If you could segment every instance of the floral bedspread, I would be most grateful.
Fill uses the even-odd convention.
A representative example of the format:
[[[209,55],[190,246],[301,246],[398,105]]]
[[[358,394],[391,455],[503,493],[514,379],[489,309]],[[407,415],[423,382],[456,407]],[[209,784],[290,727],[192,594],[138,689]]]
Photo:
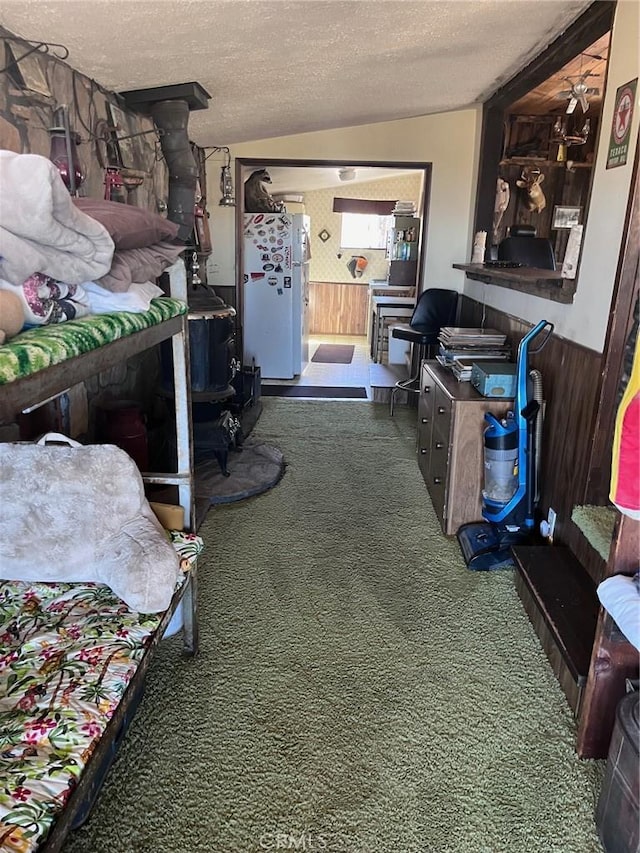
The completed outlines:
[[[185,302],[167,297],[152,299],[150,310],[141,313],[119,312],[90,316],[54,325],[41,326],[21,333],[0,347],[0,386],[76,356],[98,348],[115,340],[160,323],[187,312],[188,308]]]
[[[43,841],[70,794],[131,679],[162,614],[145,615],[130,611],[108,587],[98,584],[31,583],[10,581],[0,583],[0,851],[31,853]],[[181,557],[184,571],[202,549],[202,540],[193,534],[172,533],[172,540]]]

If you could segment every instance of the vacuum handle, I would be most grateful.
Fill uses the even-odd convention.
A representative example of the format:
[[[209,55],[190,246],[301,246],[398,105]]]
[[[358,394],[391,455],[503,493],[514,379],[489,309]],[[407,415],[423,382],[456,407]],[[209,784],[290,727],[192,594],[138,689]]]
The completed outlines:
[[[529,349],[529,354],[535,354],[541,351],[547,343],[554,330],[554,324],[547,321],[542,321],[527,335],[529,343],[542,332],[546,328],[547,330],[545,335],[535,349]]]

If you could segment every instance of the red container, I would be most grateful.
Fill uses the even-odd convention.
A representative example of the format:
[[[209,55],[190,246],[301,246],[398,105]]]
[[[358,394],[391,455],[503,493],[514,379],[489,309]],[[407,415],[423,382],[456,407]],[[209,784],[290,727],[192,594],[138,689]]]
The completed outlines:
[[[98,441],[105,443],[114,444],[122,449],[133,459],[140,471],[147,471],[149,467],[147,431],[141,406],[134,401],[112,401],[100,404],[97,425]]]

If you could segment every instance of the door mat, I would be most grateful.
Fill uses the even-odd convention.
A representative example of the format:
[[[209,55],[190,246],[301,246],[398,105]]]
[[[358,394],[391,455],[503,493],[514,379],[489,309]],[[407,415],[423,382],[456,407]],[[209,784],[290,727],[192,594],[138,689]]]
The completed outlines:
[[[354,345],[321,344],[317,348],[311,360],[313,363],[323,363],[350,364],[352,360],[354,352]]]
[[[196,502],[207,500],[211,505],[238,501],[266,491],[278,483],[285,471],[285,462],[282,452],[276,447],[249,439],[244,443],[240,451],[229,451],[227,468],[230,473],[229,477],[224,476],[216,459],[212,455],[195,465],[195,490]]]
[[[302,385],[291,386],[283,385],[267,385],[263,384],[261,388],[261,396],[294,397],[331,398],[348,398],[367,399],[367,390],[363,387],[308,386]]]

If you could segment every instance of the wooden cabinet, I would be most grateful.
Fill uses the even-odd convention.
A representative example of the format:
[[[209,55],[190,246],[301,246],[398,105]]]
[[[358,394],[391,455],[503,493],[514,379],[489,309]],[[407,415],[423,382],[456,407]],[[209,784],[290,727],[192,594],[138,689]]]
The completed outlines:
[[[421,371],[421,380],[418,410],[418,463],[445,535],[453,535],[463,523],[481,519],[481,493],[484,476],[483,448],[484,414],[489,411],[499,417],[506,413],[513,401],[483,397],[467,382],[458,382],[451,371],[442,367],[437,361],[423,361]]]

